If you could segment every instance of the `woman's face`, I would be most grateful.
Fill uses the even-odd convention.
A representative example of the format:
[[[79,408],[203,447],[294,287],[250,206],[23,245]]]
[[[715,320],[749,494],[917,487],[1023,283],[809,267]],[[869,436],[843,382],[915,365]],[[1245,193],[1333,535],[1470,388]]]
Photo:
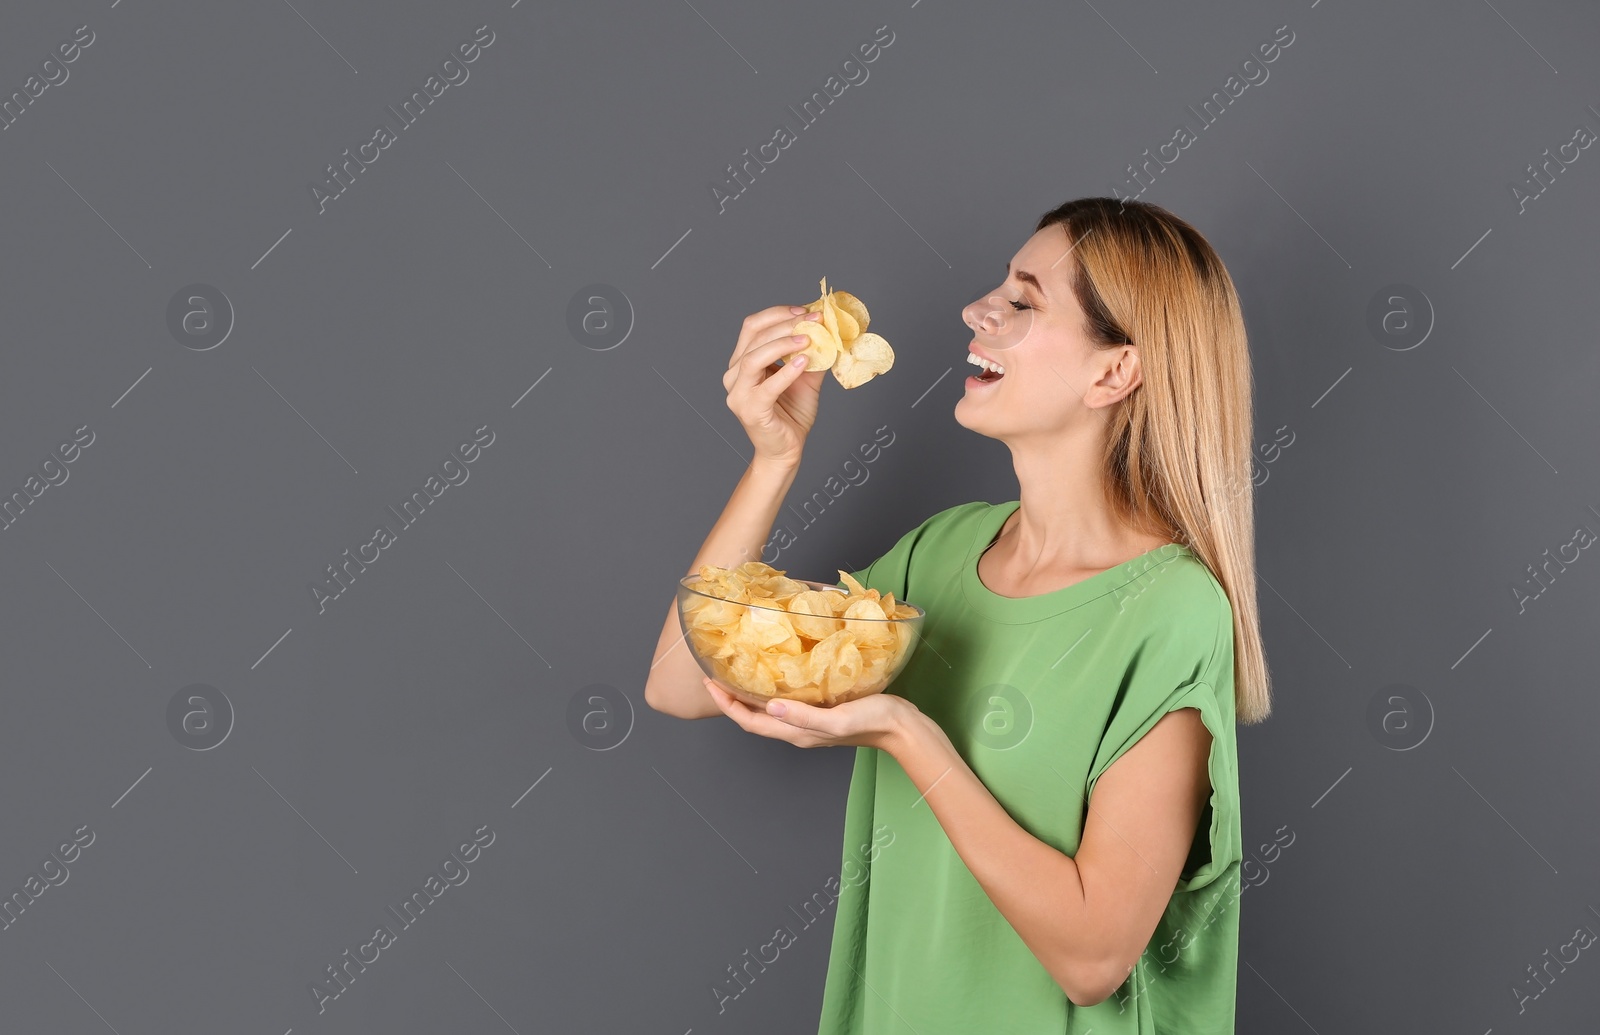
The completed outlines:
[[[1010,260],[1005,280],[994,291],[964,307],[961,317],[974,334],[968,349],[1003,366],[1005,374],[997,381],[980,383],[981,368],[967,363],[964,394],[954,410],[960,424],[989,437],[1009,438],[1030,432],[1051,432],[1105,419],[1103,413],[1092,412],[1137,387],[1137,355],[1133,347],[1105,350],[1093,349],[1085,332],[1084,315],[1069,285],[1072,243],[1065,228],[1058,224],[1036,232]]]

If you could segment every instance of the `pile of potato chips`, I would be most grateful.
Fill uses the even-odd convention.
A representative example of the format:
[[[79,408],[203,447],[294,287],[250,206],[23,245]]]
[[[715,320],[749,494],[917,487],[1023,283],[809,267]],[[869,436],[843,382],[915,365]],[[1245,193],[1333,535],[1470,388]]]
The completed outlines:
[[[786,362],[803,355],[807,355],[807,371],[831,370],[843,388],[851,389],[890,369],[894,361],[894,351],[883,337],[866,331],[870,318],[867,308],[858,298],[845,291],[828,291],[825,276],[819,283],[823,294],[820,298],[806,306],[807,314],[821,310],[823,317],[821,321],[798,320],[792,333],[807,335],[811,340],[806,349],[787,358]]]
[[[835,588],[815,589],[758,560],[730,569],[706,565],[685,585],[708,596],[686,595],[680,613],[692,649],[714,669],[717,681],[753,694],[829,706],[882,690],[914,643],[917,608],[895,601],[893,595],[862,587],[850,574],[840,570],[841,580],[851,588],[848,594]]]

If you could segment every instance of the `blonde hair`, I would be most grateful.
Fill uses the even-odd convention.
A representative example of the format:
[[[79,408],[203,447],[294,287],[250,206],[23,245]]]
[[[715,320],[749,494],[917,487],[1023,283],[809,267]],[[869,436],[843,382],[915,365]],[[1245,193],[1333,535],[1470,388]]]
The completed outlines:
[[[1139,353],[1142,384],[1110,409],[1105,462],[1110,503],[1137,528],[1188,545],[1223,587],[1233,609],[1236,721],[1250,725],[1264,720],[1271,711],[1270,679],[1261,638],[1256,590],[1252,470],[1252,370],[1240,303],[1228,270],[1197,229],[1159,206],[1135,200],[1093,197],[1069,201],[1040,217],[1035,231],[1062,225],[1070,242],[1072,289],[1086,317],[1085,332],[1097,349],[1133,344]]]

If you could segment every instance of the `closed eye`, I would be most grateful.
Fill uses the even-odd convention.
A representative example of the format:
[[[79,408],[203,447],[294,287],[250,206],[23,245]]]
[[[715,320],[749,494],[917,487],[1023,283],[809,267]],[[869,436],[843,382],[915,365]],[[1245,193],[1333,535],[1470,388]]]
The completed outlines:
[[[1015,300],[1008,300],[1015,310],[1024,310],[1033,308],[1033,307],[1023,302]]]

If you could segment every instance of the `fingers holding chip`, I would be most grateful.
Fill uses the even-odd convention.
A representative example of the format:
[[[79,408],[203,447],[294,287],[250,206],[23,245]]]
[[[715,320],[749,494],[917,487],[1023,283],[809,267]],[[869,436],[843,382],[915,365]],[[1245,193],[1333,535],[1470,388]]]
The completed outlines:
[[[796,323],[793,333],[810,338],[810,343],[802,350],[786,358],[786,363],[803,355],[807,357],[807,369],[811,371],[824,371],[833,367],[840,353],[841,344],[837,336],[820,321],[802,320]]]

